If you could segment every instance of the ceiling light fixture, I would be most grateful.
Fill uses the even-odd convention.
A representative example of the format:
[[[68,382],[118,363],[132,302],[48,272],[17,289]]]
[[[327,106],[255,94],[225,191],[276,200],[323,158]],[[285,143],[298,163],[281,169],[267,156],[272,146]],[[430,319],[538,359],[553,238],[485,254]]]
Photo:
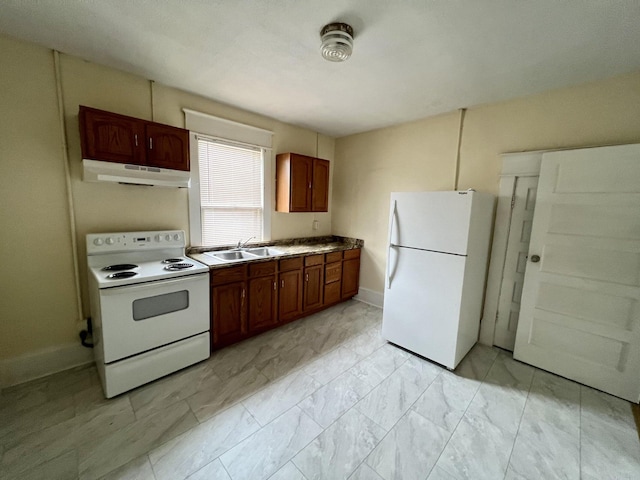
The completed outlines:
[[[322,44],[321,45],[321,51],[322,55],[326,60],[334,62],[341,62],[347,60],[351,55],[353,48],[353,30],[350,25],[343,23],[330,23],[322,28],[321,33]]]

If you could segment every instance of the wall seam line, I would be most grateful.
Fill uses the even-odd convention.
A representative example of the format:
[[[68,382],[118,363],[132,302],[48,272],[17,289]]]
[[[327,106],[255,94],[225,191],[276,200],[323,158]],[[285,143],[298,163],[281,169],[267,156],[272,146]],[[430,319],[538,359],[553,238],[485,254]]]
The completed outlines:
[[[456,157],[455,169],[454,180],[454,186],[453,190],[456,191],[458,190],[459,177],[460,171],[460,156],[462,139],[463,131],[464,120],[466,112],[466,108],[460,108],[459,110],[460,114],[459,119],[459,125],[457,142]]]
[[[54,70],[54,74],[56,86],[56,95],[60,128],[60,132],[67,198],[69,210],[69,219],[71,242],[75,291],[76,297],[77,321],[81,321],[83,318],[82,299],[81,294],[78,258],[76,220],[70,170],[65,120],[64,115],[64,103],[63,96],[59,52],[53,49]]]

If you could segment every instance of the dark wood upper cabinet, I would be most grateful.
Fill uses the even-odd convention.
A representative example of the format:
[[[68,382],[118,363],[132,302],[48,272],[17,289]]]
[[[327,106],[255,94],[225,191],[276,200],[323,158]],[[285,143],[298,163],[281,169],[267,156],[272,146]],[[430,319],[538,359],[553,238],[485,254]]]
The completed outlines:
[[[103,161],[141,165],[178,170],[189,171],[189,132],[183,129],[87,107],[80,105],[79,120],[82,154],[82,158]]]
[[[189,135],[187,130],[170,126],[152,123],[146,123],[147,150],[147,165],[176,170],[189,170]]]
[[[139,120],[120,115],[87,108],[81,106],[79,119],[81,135],[82,153],[83,158],[93,159],[121,163],[140,164],[144,162],[145,152],[144,137],[145,133],[144,124]]]
[[[312,189],[313,167],[313,158],[302,156],[295,156],[290,163],[290,186],[289,190],[290,194],[289,207],[289,211],[294,212],[305,212],[309,211],[310,207]]]
[[[276,211],[281,212],[328,212],[329,161],[292,153],[284,153],[276,155]]]
[[[312,197],[311,201],[312,211],[315,212],[328,212],[329,190],[329,161],[318,159],[314,159],[313,166]]]

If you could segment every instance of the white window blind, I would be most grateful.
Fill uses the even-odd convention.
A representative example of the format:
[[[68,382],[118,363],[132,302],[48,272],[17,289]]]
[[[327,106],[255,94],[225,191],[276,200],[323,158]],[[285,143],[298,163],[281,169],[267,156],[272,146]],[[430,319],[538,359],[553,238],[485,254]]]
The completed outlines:
[[[200,200],[202,239],[202,245],[223,245],[236,244],[241,238],[244,242],[252,236],[257,242],[263,238],[263,158],[264,152],[262,148],[231,144],[218,140],[198,137],[198,157],[200,181]]]

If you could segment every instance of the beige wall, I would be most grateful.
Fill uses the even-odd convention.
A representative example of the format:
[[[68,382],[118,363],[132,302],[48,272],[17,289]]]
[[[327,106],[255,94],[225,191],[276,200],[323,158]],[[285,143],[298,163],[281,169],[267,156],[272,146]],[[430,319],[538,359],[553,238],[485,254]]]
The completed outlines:
[[[87,233],[155,229],[183,229],[188,232],[188,190],[82,182],[78,106],[85,105],[177,126],[184,127],[184,107],[274,131],[272,164],[276,153],[292,151],[333,160],[335,139],[181,91],[151,82],[145,79],[65,55],[60,55],[61,84],[70,178],[65,175],[61,125],[59,121],[52,51],[26,43],[0,36],[0,57],[4,72],[0,76],[0,156],[2,261],[0,319],[0,359],[8,359],[54,349],[63,344],[79,343],[77,335],[84,319],[78,317],[74,278],[70,222],[66,182],[70,183],[74,207],[83,317],[89,315],[84,237]],[[331,234],[331,214],[275,214],[272,204],[272,239]],[[320,220],[320,230],[312,230],[313,219]]]
[[[0,358],[8,358],[23,353],[70,341],[77,334],[75,324],[77,313],[73,274],[69,211],[67,203],[66,180],[62,152],[62,139],[57,107],[52,52],[41,48],[0,38],[0,54],[2,69],[0,76],[0,345]]]
[[[462,190],[469,188],[497,194],[501,163],[500,154],[507,152],[630,143],[640,143],[640,72],[595,83],[555,91],[502,103],[470,108],[465,114],[460,157],[460,172],[458,188]],[[336,140],[336,162],[334,187],[333,234],[362,238],[365,242],[361,271],[361,286],[379,293],[384,289],[385,250],[389,209],[389,195],[391,191],[434,190],[453,190],[458,128],[458,114],[450,114],[343,138]]]
[[[501,166],[500,153],[511,152],[634,143],[640,142],[640,72],[567,89],[556,90],[533,96],[502,103],[472,108],[467,111],[463,130],[459,189],[471,188],[497,194],[499,173]]]
[[[394,191],[441,190],[452,189],[455,175],[455,165],[457,146],[459,117],[456,112],[398,126],[347,137],[336,140],[336,162],[333,191],[333,230],[335,234],[359,238],[365,241],[361,262],[360,286],[381,292],[386,262],[386,239],[389,210],[389,193]]]

